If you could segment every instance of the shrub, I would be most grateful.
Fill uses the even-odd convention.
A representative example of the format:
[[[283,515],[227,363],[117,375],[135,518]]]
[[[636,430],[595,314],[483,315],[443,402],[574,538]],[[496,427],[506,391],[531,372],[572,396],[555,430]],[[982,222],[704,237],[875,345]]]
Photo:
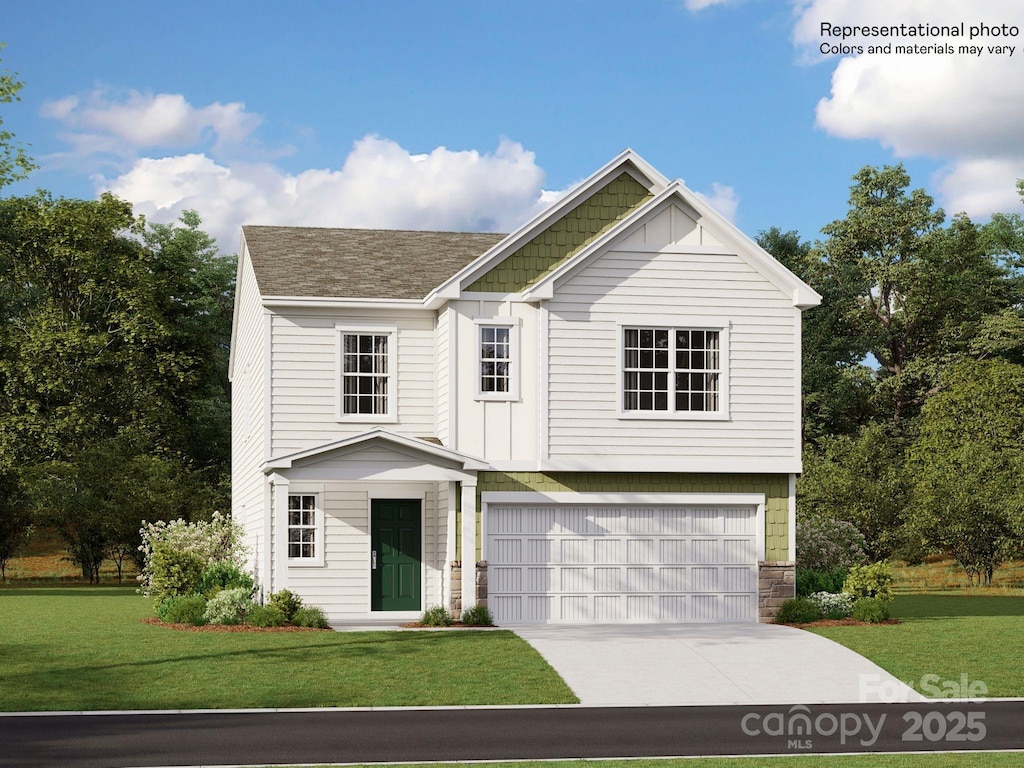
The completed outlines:
[[[156,608],[156,614],[163,621],[169,623],[185,623],[198,626],[207,623],[204,616],[207,605],[207,599],[201,595],[194,594],[190,595],[173,595],[163,600]]]
[[[425,610],[420,623],[426,626],[439,627],[443,627],[450,626],[453,622],[453,618],[449,612],[442,606],[434,606]]]
[[[256,627],[279,627],[284,626],[288,623],[284,614],[279,607],[271,605],[262,606],[258,605],[253,605],[249,610],[246,616],[246,623]]]
[[[244,588],[225,589],[218,593],[208,602],[204,617],[210,624],[233,625],[242,623],[248,612],[253,606],[249,591]]]
[[[252,576],[244,572],[236,565],[230,562],[219,562],[208,566],[202,574],[198,587],[200,593],[210,598],[222,590],[240,588],[246,589],[251,597],[255,589],[255,584]]]
[[[850,568],[839,567],[826,570],[804,569],[798,568],[796,572],[796,595],[803,597],[820,592],[836,593],[841,592]]]
[[[807,599],[817,605],[824,619],[834,620],[846,618],[850,616],[854,603],[853,597],[846,593],[834,593],[822,591],[809,595]]]
[[[894,580],[888,565],[884,562],[879,562],[869,565],[852,567],[843,587],[843,591],[851,595],[858,602],[865,598],[876,598],[887,603],[893,600],[892,584]]]
[[[854,619],[871,623],[878,623],[890,619],[889,602],[878,598],[866,597],[856,601],[851,614]]]
[[[152,550],[147,566],[151,573],[146,593],[162,603],[168,597],[197,593],[205,564],[191,552],[177,549],[165,543],[158,543]]]
[[[867,558],[865,553],[866,539],[853,524],[843,520],[838,520],[822,514],[798,515],[796,530],[797,569],[826,571],[837,568],[847,568],[865,562]]]
[[[775,619],[776,624],[800,624],[813,622],[822,618],[822,614],[817,604],[806,598],[799,597],[786,600],[780,607]]]
[[[229,516],[214,512],[210,521],[187,522],[182,519],[143,524],[141,530],[142,544],[139,548],[144,557],[145,564],[138,578],[141,585],[140,590],[143,594],[160,598],[173,594],[186,594],[194,592],[204,570],[209,566],[219,562],[231,563],[241,567],[246,550],[242,545],[242,527]],[[188,565],[188,571],[190,575],[197,566],[198,572],[193,583],[179,592],[167,592],[168,588],[178,589],[179,579],[169,577],[164,570],[168,557],[172,563],[197,562],[198,566]]]
[[[321,629],[330,629],[329,625],[323,612],[320,608],[311,606],[306,606],[298,609],[295,613],[292,620],[293,625],[301,627],[309,627]]]
[[[303,605],[302,598],[286,589],[284,589],[270,595],[267,599],[267,605],[278,608],[283,614],[287,622],[292,622],[295,614]]]
[[[476,605],[462,611],[461,616],[462,623],[469,626],[493,626],[493,619],[488,607],[481,605]]]

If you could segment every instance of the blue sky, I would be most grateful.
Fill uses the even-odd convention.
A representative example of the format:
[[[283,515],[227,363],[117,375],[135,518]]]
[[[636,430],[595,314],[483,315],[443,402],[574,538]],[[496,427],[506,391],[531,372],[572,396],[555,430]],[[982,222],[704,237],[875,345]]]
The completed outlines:
[[[901,161],[950,213],[963,209],[981,220],[994,210],[1021,211],[1013,182],[1024,175],[1024,36],[978,39],[976,43],[1014,45],[1014,55],[820,55],[820,21],[854,24],[990,22],[1024,27],[1024,5],[1017,0],[690,0],[487,2],[179,2],[175,4],[5,0],[2,63],[25,82],[21,103],[1,107],[5,127],[29,144],[42,169],[5,193],[25,194],[41,186],[59,195],[89,197],[110,188],[154,220],[173,220],[184,208],[196,208],[225,250],[234,250],[240,223],[508,230],[629,145],[670,178],[682,178],[751,235],[772,226],[797,230],[808,240],[845,211],[850,178],[860,167]],[[852,37],[847,44],[880,42]]]

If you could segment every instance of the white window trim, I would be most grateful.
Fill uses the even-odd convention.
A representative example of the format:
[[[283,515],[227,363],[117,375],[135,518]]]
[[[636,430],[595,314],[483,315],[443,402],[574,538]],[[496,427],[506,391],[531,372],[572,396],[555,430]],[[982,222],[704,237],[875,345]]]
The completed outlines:
[[[473,354],[475,370],[475,400],[486,401],[517,402],[520,398],[520,318],[510,316],[496,316],[487,318],[474,318],[475,332],[474,330],[475,346]],[[484,327],[500,327],[509,329],[509,388],[507,392],[483,392],[481,385],[482,381],[480,369],[481,362],[480,351],[482,344],[481,334]]]
[[[397,344],[398,338],[397,327],[393,325],[347,323],[337,323],[335,327],[336,335],[336,379],[335,386],[336,418],[339,422],[354,423],[397,423],[398,374],[397,369]],[[382,414],[346,414],[343,410],[344,362],[344,335],[349,334],[369,334],[388,335],[387,350],[388,385],[387,412]]]
[[[725,318],[690,317],[682,318],[670,324],[654,322],[652,318],[621,318],[616,324],[617,366],[617,417],[622,420],[697,421],[730,421],[730,322]],[[675,411],[674,385],[670,392],[669,404],[672,410],[662,411],[626,411],[623,406],[623,396],[625,383],[624,368],[624,333],[627,328],[638,328],[674,331],[683,330],[719,331],[720,374],[719,379],[719,411]]]
[[[301,557],[291,557],[289,553],[289,521],[287,517],[282,521],[283,535],[283,548],[288,568],[298,568],[325,567],[325,511],[323,507],[324,494],[323,486],[289,485],[286,489],[286,496],[315,496],[315,503],[314,556],[309,558]],[[288,504],[286,499],[284,515],[288,515]]]

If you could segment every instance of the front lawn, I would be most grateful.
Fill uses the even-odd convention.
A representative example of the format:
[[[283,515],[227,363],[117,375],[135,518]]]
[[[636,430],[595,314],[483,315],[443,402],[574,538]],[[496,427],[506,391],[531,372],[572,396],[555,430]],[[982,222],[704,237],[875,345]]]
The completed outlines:
[[[126,587],[0,588],[0,711],[316,707],[574,703],[578,700],[553,670],[525,641],[508,631],[453,631],[241,633],[185,632],[140,623],[141,618],[152,615],[152,602]]]
[[[947,594],[898,594],[893,605],[893,615],[904,622],[898,625],[819,627],[810,630],[852,649],[871,660],[901,680],[919,689],[923,675],[937,675],[939,688],[946,681],[961,682],[965,674],[969,681],[985,682],[990,697],[1024,697],[1024,664],[1020,651],[1020,639],[1024,634],[1024,597],[1007,595]]]

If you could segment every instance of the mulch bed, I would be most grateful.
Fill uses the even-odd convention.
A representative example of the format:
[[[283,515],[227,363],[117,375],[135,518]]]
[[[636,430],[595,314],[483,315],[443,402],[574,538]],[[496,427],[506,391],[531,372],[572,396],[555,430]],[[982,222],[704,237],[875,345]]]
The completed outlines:
[[[850,618],[835,620],[821,620],[809,623],[797,624],[788,625],[798,628],[829,627],[844,626],[868,626],[895,625],[902,624],[900,620],[891,619],[880,622],[874,623],[862,621]]]
[[[180,631],[199,632],[250,632],[254,633],[277,632],[308,632],[331,631],[308,627],[301,627],[291,626],[262,628],[244,624],[238,625],[206,625],[198,626],[185,623],[166,623],[155,617],[142,618],[141,623]]]

